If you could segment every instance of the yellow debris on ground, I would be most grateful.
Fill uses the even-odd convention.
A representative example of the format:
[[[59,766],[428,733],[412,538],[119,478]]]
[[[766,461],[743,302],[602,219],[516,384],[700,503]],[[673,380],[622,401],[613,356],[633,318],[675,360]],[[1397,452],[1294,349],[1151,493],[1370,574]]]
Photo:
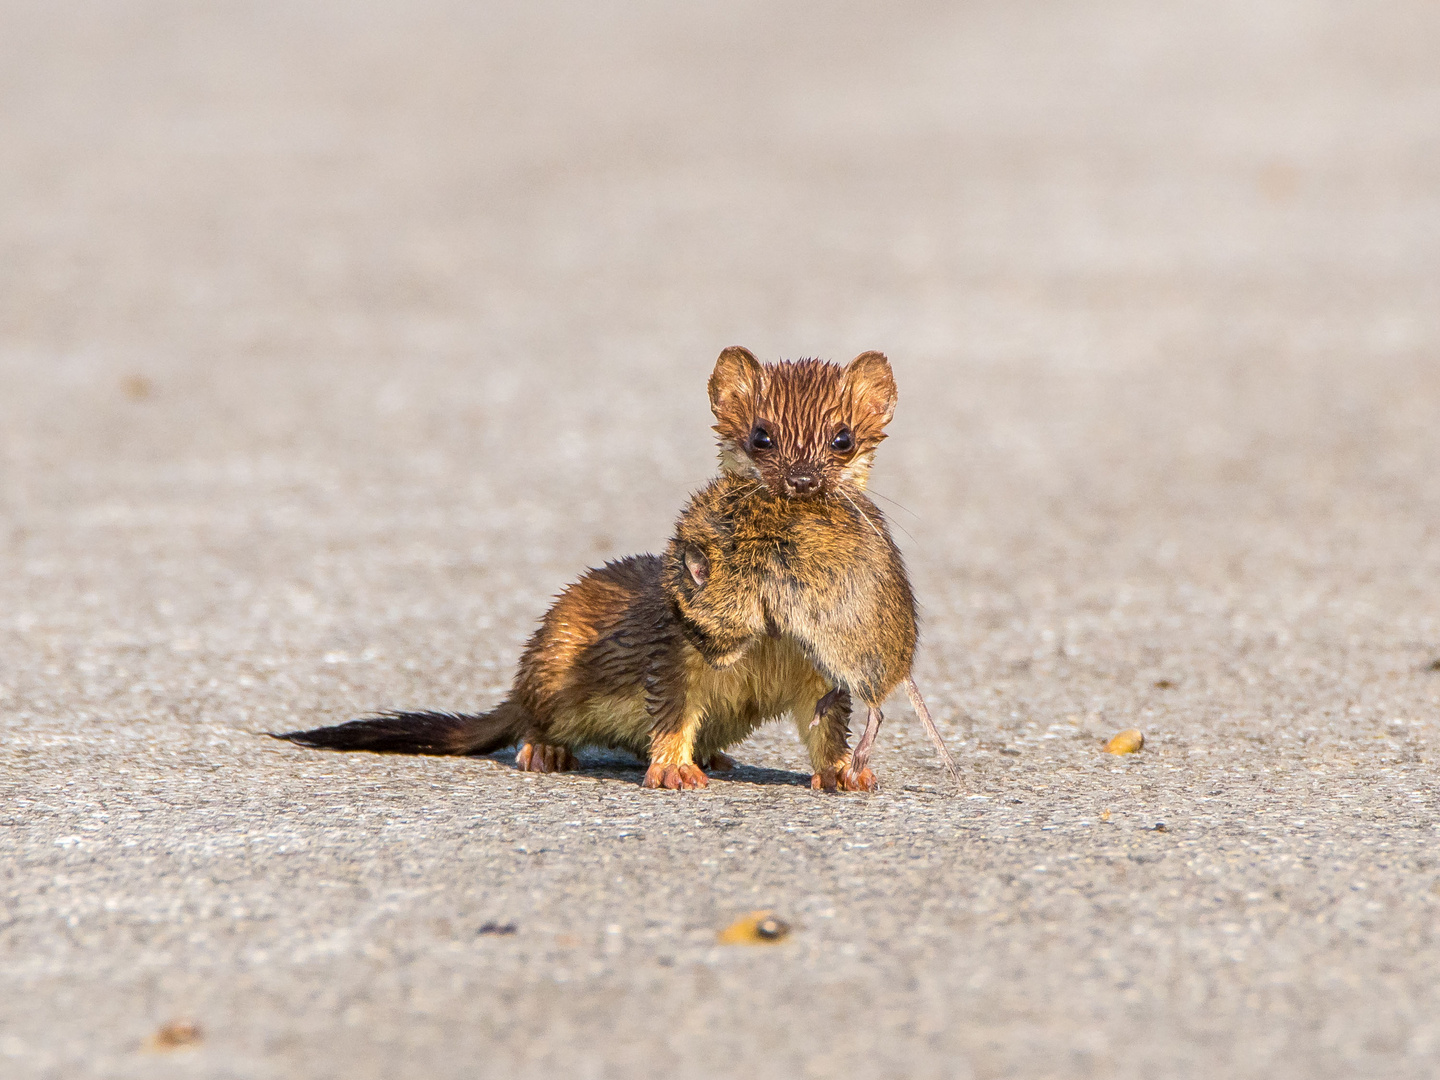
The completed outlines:
[[[1142,749],[1145,741],[1143,733],[1137,729],[1128,729],[1113,736],[1105,745],[1104,752],[1117,755],[1136,753]]]
[[[720,944],[731,944],[768,945],[780,942],[790,934],[791,927],[768,910],[762,910],[753,912],[739,919],[721,931],[717,937]]]

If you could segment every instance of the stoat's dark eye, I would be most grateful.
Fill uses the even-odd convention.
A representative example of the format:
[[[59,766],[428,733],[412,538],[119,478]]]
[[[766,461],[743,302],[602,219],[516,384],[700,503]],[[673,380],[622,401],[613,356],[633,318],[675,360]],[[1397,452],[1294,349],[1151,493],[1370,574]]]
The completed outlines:
[[[771,435],[763,426],[757,425],[752,431],[749,437],[748,446],[751,451],[766,451],[772,449],[774,444]]]
[[[831,449],[839,453],[846,453],[853,449],[854,445],[854,440],[851,431],[847,428],[841,428],[839,432],[834,436],[831,442]]]

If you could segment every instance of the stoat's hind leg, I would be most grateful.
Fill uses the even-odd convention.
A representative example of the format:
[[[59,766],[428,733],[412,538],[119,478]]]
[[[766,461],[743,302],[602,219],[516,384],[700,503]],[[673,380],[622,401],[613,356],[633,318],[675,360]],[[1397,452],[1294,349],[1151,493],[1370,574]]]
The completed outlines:
[[[517,770],[542,773],[569,771],[578,767],[578,761],[570,749],[562,745],[542,743],[528,738],[520,748],[515,760]]]

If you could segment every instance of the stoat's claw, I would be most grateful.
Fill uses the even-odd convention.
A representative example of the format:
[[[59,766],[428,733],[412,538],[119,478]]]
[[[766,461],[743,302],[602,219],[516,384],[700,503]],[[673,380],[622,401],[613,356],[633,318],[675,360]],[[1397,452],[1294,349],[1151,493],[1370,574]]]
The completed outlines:
[[[857,772],[853,771],[849,762],[845,761],[832,768],[828,768],[816,773],[812,777],[812,788],[816,790],[874,792],[877,787],[877,780],[873,770],[867,767]]]
[[[517,770],[544,773],[574,770],[578,765],[578,761],[567,746],[526,742],[522,746],[516,756],[515,762]]]
[[[704,771],[694,764],[666,764],[655,762],[649,766],[642,787],[655,789],[686,790],[708,787],[708,778]]]

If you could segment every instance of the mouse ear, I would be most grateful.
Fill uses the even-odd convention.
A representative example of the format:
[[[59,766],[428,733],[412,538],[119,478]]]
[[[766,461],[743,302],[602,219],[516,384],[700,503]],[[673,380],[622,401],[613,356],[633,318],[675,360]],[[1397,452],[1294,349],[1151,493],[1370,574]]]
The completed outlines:
[[[852,411],[853,424],[861,438],[877,436],[893,417],[897,396],[896,385],[888,359],[879,351],[868,351],[857,356],[844,370],[845,391]]]
[[[764,376],[761,364],[749,350],[738,346],[733,346],[721,352],[709,381],[709,394],[712,410],[717,419],[723,423],[728,419],[733,419],[742,424],[748,424],[750,411],[760,391]]]
[[[695,548],[687,546],[684,550],[683,559],[685,567],[694,584],[698,588],[703,588],[710,576],[710,562],[704,553]]]

